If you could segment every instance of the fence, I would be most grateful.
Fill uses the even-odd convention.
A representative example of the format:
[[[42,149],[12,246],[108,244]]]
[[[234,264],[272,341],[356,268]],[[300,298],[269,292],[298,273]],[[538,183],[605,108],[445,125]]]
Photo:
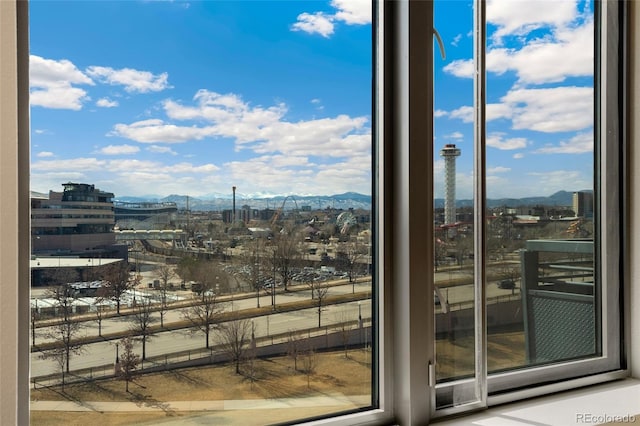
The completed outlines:
[[[369,348],[372,341],[370,320],[363,319],[361,325],[356,321],[350,321],[335,325],[302,330],[295,330],[295,338],[304,339],[304,343],[307,348],[320,351],[328,349],[351,347],[361,347]],[[141,374],[145,374],[181,368],[226,363],[232,360],[230,355],[222,350],[219,345],[208,348],[191,350],[151,357],[141,362],[137,372]],[[64,385],[116,378],[115,364],[108,364],[101,366],[76,370],[64,374]],[[291,337],[290,333],[283,333],[278,335],[256,338],[255,357],[261,358],[286,354]],[[62,384],[63,373],[57,373],[31,378],[33,388],[58,386]]]

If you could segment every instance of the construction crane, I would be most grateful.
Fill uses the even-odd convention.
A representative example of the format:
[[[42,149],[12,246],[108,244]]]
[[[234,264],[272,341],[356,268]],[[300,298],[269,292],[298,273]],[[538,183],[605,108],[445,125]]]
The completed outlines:
[[[285,206],[286,201],[290,198],[293,200],[296,207],[295,207],[297,212],[298,208],[297,203],[293,196],[286,196],[283,201],[281,206],[276,210],[271,220],[271,225],[273,226],[279,218],[283,211]]]

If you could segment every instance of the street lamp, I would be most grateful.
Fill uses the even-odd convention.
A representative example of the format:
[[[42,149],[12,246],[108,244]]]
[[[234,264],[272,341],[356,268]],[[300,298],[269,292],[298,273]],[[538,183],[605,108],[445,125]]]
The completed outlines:
[[[114,367],[114,372],[116,375],[120,374],[121,370],[121,365],[120,367],[118,348],[118,343],[115,344],[116,348],[116,357]]]
[[[256,345],[255,339],[255,335],[254,330],[255,332],[254,324],[254,320],[255,319],[251,318],[251,330],[252,328],[251,337],[251,343],[252,349],[256,350],[255,349]]]

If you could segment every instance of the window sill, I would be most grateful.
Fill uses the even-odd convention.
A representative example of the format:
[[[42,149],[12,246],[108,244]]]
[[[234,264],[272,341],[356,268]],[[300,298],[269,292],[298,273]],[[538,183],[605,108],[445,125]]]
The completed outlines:
[[[625,379],[605,384],[596,385],[519,402],[497,406],[481,412],[460,418],[443,420],[436,423],[440,426],[480,425],[484,426],[555,425],[561,426],[609,424],[613,425],[632,424],[640,425],[640,379]]]

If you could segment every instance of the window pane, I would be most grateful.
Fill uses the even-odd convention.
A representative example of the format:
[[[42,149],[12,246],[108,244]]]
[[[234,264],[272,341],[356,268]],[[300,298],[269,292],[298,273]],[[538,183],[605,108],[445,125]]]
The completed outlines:
[[[436,42],[435,61],[435,134],[434,157],[436,161],[434,169],[435,246],[435,278],[436,376],[438,383],[443,384],[475,377],[475,307],[474,242],[474,171],[473,78],[460,78],[466,71],[472,77],[470,69],[473,65],[469,58],[473,57],[474,40],[473,35],[474,5],[472,1],[435,2],[434,9],[435,27],[442,40],[442,47]],[[467,381],[448,387],[449,391],[438,390],[436,404],[439,408],[467,403],[476,400],[473,383]]]
[[[617,7],[589,1],[519,2],[496,0],[486,2],[486,38],[484,57],[486,84],[484,94],[473,93],[472,83],[476,67],[470,45],[464,51],[465,41],[473,36],[471,17],[463,30],[464,15],[478,13],[473,2],[435,2],[435,24],[447,48],[446,60],[435,59],[435,147],[443,159],[436,163],[434,207],[443,219],[435,224],[436,346],[437,409],[474,401],[473,392],[466,392],[467,385],[488,383],[489,392],[501,392],[542,382],[551,382],[610,370],[619,365],[618,290],[618,278],[619,166],[617,123],[617,56],[611,40],[617,41]],[[469,209],[471,216],[483,214],[483,229],[475,229],[461,214],[474,198],[459,193],[476,178],[475,197],[486,188],[483,213]],[[473,335],[481,325],[474,316],[474,284],[484,286],[487,333],[486,347],[479,347]],[[476,141],[475,155],[483,154],[473,170],[472,126],[485,124],[484,141]],[[485,244],[482,255],[464,250],[465,231]],[[487,360],[488,378],[473,377],[474,366]],[[485,108],[484,117],[473,108],[475,95]],[[462,277],[467,252],[472,258],[469,265],[466,279]],[[456,262],[455,267],[447,266],[447,257]],[[455,217],[445,211],[457,208]],[[568,364],[576,359],[590,362]],[[438,193],[444,201],[440,207]]]
[[[514,5],[508,2],[488,2],[487,79],[487,279],[488,367],[490,372],[593,356],[599,353],[598,320],[594,268],[594,209],[597,196],[594,192],[594,6],[592,2],[536,2]]]
[[[45,420],[60,424],[97,421],[118,425],[126,412],[126,423],[195,417],[226,424],[271,424],[361,410],[373,406],[374,377],[372,302],[373,285],[372,158],[372,3],[316,1],[92,2],[30,1],[32,252],[31,340],[32,418],[36,425]],[[69,404],[54,413],[48,412],[51,400]],[[77,406],[92,406],[100,415],[78,411]]]

